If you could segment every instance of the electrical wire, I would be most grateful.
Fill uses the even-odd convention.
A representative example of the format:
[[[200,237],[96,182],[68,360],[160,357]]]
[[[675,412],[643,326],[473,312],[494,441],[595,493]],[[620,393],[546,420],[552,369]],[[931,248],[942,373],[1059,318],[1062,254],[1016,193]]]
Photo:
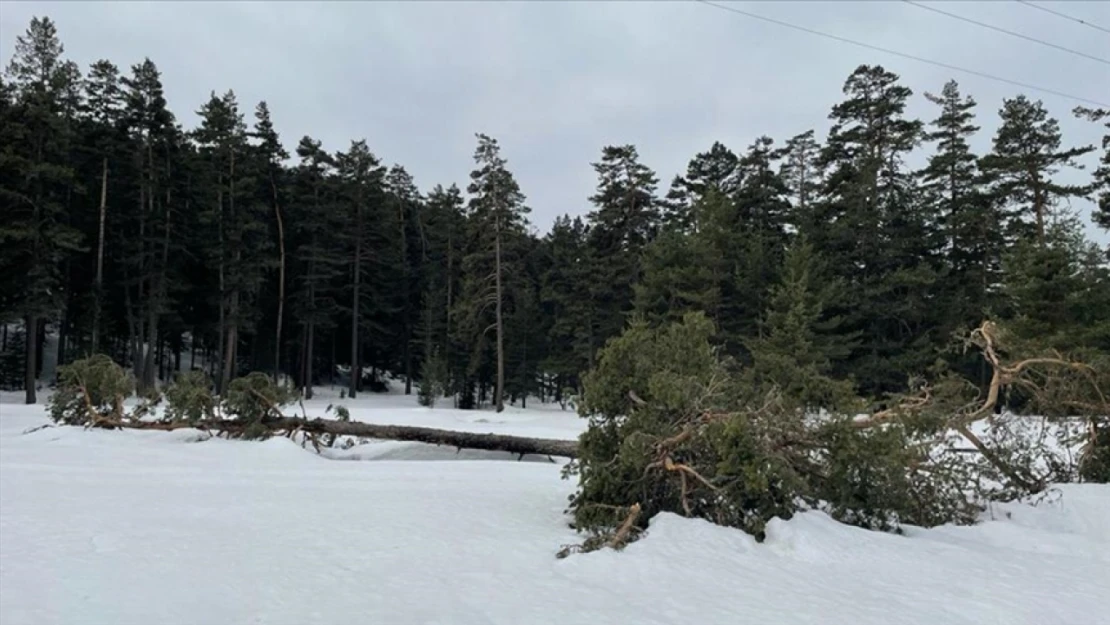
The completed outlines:
[[[1015,86],[1101,107],[1110,107],[1107,103],[1017,81],[974,70],[945,63],[854,40],[753,13],[707,0],[693,0],[701,4],[792,29],[864,48],[885,53],[967,74]]]
[[[1030,7],[1056,16],[1064,19],[1069,20],[1105,33],[1110,34],[1110,29],[1101,26],[1060,12],[1046,7],[1041,6],[1025,0],[1015,0],[1019,3]]]
[[[958,20],[1012,36],[1058,50],[1105,64],[1110,66],[1110,60],[1095,56],[1012,31],[936,8],[911,0],[901,0],[906,4]]]

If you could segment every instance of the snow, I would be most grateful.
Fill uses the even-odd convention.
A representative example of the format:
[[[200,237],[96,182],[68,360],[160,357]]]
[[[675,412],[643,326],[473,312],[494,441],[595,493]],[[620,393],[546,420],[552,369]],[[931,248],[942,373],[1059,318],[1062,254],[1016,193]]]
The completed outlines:
[[[902,537],[843,526],[818,511],[771,522],[763,545],[737,531],[665,513],[653,520],[647,537],[619,553],[606,550],[556,560],[558,547],[581,540],[566,524],[565,506],[575,484],[560,479],[561,462],[515,462],[506,454],[464,452],[413,443],[378,442],[332,452],[348,462],[321,457],[284,438],[260,442],[206,440],[197,432],[84,431],[76,428],[25,429],[46,423],[42,407],[24,407],[11,394],[0,398],[0,623],[7,625],[88,625],[156,623],[165,625],[363,623],[482,625],[719,623],[897,625],[1081,625],[1110,622],[1110,486],[1061,484],[1045,501],[1000,505],[977,527],[909,528]],[[511,408],[502,414],[419,408],[413,398],[393,394],[342,400],[327,396],[305,404],[308,416],[318,416],[331,401],[348,406],[353,420],[572,439],[585,421],[555,407]]]

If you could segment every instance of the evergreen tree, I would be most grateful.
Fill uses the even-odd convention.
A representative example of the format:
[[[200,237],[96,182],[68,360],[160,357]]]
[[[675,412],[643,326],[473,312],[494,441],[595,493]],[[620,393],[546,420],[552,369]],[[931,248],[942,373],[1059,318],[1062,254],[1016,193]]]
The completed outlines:
[[[214,93],[198,113],[201,118],[201,126],[195,133],[205,165],[206,193],[204,214],[209,225],[215,225],[216,237],[209,239],[209,254],[217,266],[219,287],[219,341],[222,351],[218,389],[222,393],[238,371],[240,332],[247,330],[253,318],[253,298],[258,293],[261,273],[266,265],[272,264],[261,252],[270,248],[263,212],[264,205],[255,201],[250,174],[251,160],[246,127],[233,92],[229,91],[218,97]]]
[[[830,117],[834,122],[818,164],[828,172],[821,202],[814,207],[813,231],[802,233],[825,254],[856,296],[845,304],[849,329],[862,332],[859,349],[838,373],[855,375],[866,393],[886,392],[906,384],[908,370],[929,361],[932,289],[935,283],[936,241],[922,235],[929,229],[931,220],[913,185],[913,175],[903,166],[906,157],[919,141],[922,122],[904,118],[905,106],[913,91],[899,83],[899,77],[879,66],[862,65],[854,71],[843,86],[848,99],[833,107]]]
[[[761,136],[748,149],[737,165],[742,181],[734,196],[735,217],[730,229],[735,235],[732,244],[718,252],[725,258],[736,258],[732,266],[735,283],[725,291],[726,302],[725,315],[733,319],[732,323],[722,323],[722,332],[731,333],[733,340],[759,335],[758,318],[767,305],[770,289],[776,283],[787,241],[786,226],[791,207],[788,198],[789,190],[775,163],[782,154],[773,148],[773,139]]]
[[[392,265],[398,269],[393,278],[400,286],[392,290],[399,316],[398,323],[401,330],[397,350],[401,355],[401,368],[405,377],[405,395],[411,394],[412,379],[415,373],[413,347],[416,340],[414,323],[421,305],[420,266],[426,251],[426,236],[422,219],[423,199],[410,174],[401,165],[394,165],[386,176],[386,186],[389,192],[397,230],[394,236],[390,237],[394,244],[395,252],[399,260]]]
[[[602,344],[609,338],[619,335],[624,328],[626,316],[630,312],[634,285],[640,278],[639,255],[659,229],[661,216],[655,193],[658,180],[651,169],[639,162],[638,151],[631,145],[604,147],[600,161],[592,164],[598,176],[597,192],[589,198],[596,208],[587,216],[590,227],[589,241],[594,267],[594,287],[590,296],[599,314],[594,321],[596,328],[592,332]]]
[[[1005,243],[1002,231],[1002,219],[997,198],[985,191],[984,180],[979,170],[979,158],[972,153],[968,142],[979,129],[974,120],[975,100],[961,95],[957,82],[948,81],[939,96],[926,93],[926,97],[940,108],[940,113],[932,123],[932,130],[925,133],[924,139],[936,143],[936,152],[930,156],[927,166],[920,172],[924,201],[931,203],[944,239],[944,250],[948,275],[945,281],[944,306],[948,313],[946,328],[953,331],[958,327],[976,327],[997,305],[996,301],[1001,269],[1001,257]]]
[[[58,318],[64,302],[62,266],[67,256],[81,249],[81,235],[68,225],[69,194],[75,181],[75,173],[70,164],[71,125],[67,121],[75,88],[73,66],[62,58],[64,48],[58,38],[55,25],[49,18],[34,18],[25,34],[19,36],[5,76],[11,92],[11,103],[5,105],[4,134],[15,142],[5,149],[4,163],[23,174],[4,184],[6,216],[0,227],[0,248],[4,249],[4,274],[19,278],[11,284],[14,313],[25,320],[25,399],[28,404],[36,403],[35,388],[41,361],[42,324]]]
[[[1041,102],[1020,95],[1014,98],[1005,100],[1000,113],[1002,122],[994,137],[992,153],[983,159],[983,165],[995,182],[995,192],[1008,204],[1008,235],[1018,238],[1032,236],[1042,244],[1046,243],[1047,221],[1060,201],[1084,195],[1086,189],[1082,186],[1061,184],[1055,181],[1054,177],[1062,167],[1077,167],[1077,158],[1093,150],[1093,146],[1074,148],[1064,148],[1058,121],[1049,115]]]
[[[1110,349],[1110,287],[1110,277],[1098,247],[1085,240],[1079,220],[1072,215],[1047,222],[1044,240],[1026,239],[1019,241],[1006,256],[1006,276],[1005,293],[1009,300],[1012,312],[1008,327],[1020,339],[1066,351],[1081,349]]]
[[[555,376],[555,395],[560,400],[564,388],[578,388],[580,373],[588,369],[600,344],[595,332],[597,314],[591,292],[592,273],[595,266],[588,243],[589,231],[581,217],[572,219],[565,215],[556,219],[551,231],[544,239],[545,268],[541,275],[541,301],[549,323],[548,336],[549,350],[544,366],[545,371]]]
[[[281,368],[282,335],[286,297],[286,238],[280,189],[285,187],[283,162],[290,156],[282,146],[278,135],[274,128],[267,103],[263,101],[256,106],[255,116],[256,120],[252,135],[259,142],[256,152],[260,162],[260,170],[257,180],[262,188],[258,194],[262,197],[268,197],[274,219],[276,234],[276,240],[278,275],[277,280],[278,286],[275,330],[273,375],[275,380],[279,379]]]
[[[99,60],[91,66],[85,81],[86,105],[86,128],[84,133],[91,170],[99,172],[98,192],[95,196],[96,221],[94,235],[88,239],[95,241],[93,286],[90,328],[89,351],[94,354],[100,350],[101,322],[105,299],[104,276],[106,237],[110,197],[113,207],[119,206],[120,177],[123,172],[127,138],[124,123],[124,97],[119,68],[108,60]],[[114,190],[109,193],[110,179]],[[117,217],[113,209],[113,220]]]
[[[854,345],[855,334],[842,333],[842,317],[829,313],[844,297],[843,283],[832,277],[817,251],[803,237],[794,241],[785,254],[781,281],[773,288],[761,337],[748,339],[746,344],[752,355],[753,364],[748,377],[756,387],[766,390],[773,387],[815,409],[842,407],[846,399],[853,396],[852,384],[832,378],[833,364],[849,355]]]
[[[477,168],[470,173],[466,255],[462,259],[463,279],[459,302],[460,310],[460,328],[472,349],[469,374],[474,376],[490,366],[488,353],[491,349],[487,337],[492,330],[495,334],[492,357],[495,363],[493,402],[498,413],[504,409],[505,373],[505,315],[508,302],[505,286],[505,276],[518,269],[518,258],[505,246],[508,238],[523,231],[527,223],[528,208],[524,203],[525,197],[511,172],[496,139],[479,133],[474,158]]]
[[[678,319],[697,319],[697,345],[711,345],[746,368],[748,391],[777,387],[813,405],[834,402],[853,379],[867,397],[904,392],[910,377],[940,368],[981,384],[983,365],[945,349],[952,333],[990,317],[1005,323],[1020,342],[1104,356],[1110,349],[1110,278],[1105,259],[1064,209],[1074,196],[1096,200],[1095,220],[1110,229],[1108,136],[1090,184],[1064,185],[1056,177],[1092,148],[1069,148],[1045,106],[1021,96],[1006,101],[991,153],[980,158],[969,148],[978,129],[974,102],[952,82],[930,99],[938,109],[928,128],[905,114],[911,91],[883,67],[861,65],[848,78],[827,139],[805,131],[780,146],[762,136],[739,154],[717,141],[693,157],[660,201],[656,177],[630,145],[605,147],[593,168],[599,179],[589,215],[560,218],[543,236],[529,230],[523,196],[494,140],[481,134],[467,200],[456,186],[438,185],[425,195],[401,164],[386,168],[361,140],[333,156],[311,137],[301,139],[291,164],[265,102],[259,104],[249,132],[231,90],[205,101],[197,128],[183,129],[166,101],[161,74],[149,58],[122,72],[108,59],[91,64],[85,77],[64,55],[52,21],[36,17],[15,46],[0,86],[0,384],[10,385],[14,363],[33,402],[47,337],[57,341],[59,365],[94,351],[132,368],[141,393],[184,368],[208,366],[222,393],[243,369],[293,373],[304,396],[349,363],[351,395],[389,375],[421,380],[422,402],[450,392],[461,407],[582,394],[582,372],[599,365],[597,353],[637,315],[634,334],[646,336]],[[927,163],[915,172],[906,163],[924,141]],[[1104,124],[1107,111],[1079,108],[1076,115]],[[623,390],[613,400],[628,406]]]
[[[520,259],[513,271],[505,275],[505,289],[512,306],[504,320],[505,350],[505,391],[514,405],[519,398],[522,407],[526,407],[528,396],[540,394],[540,365],[545,361],[547,353],[547,337],[550,323],[543,314],[540,304],[540,277],[543,265],[543,252],[540,242],[528,232],[516,231],[507,238],[506,245],[511,257]]]
[[[812,129],[787,140],[782,151],[782,164],[779,172],[788,190],[788,197],[791,203],[791,215],[789,222],[795,230],[811,232],[821,224],[814,223],[812,206],[820,198],[824,173],[821,169],[819,162],[821,147],[815,139]]]
[[[459,354],[465,353],[458,343],[453,313],[460,290],[465,221],[463,209],[465,202],[458,187],[453,185],[445,189],[442,185],[438,185],[427,195],[421,252],[420,277],[422,288],[421,302],[422,306],[420,338],[425,365],[433,359],[438,359],[436,371],[444,377],[444,391],[454,392],[458,382],[466,378],[466,366]]]
[[[1094,220],[1105,229],[1110,229],[1110,109],[1092,109],[1078,106],[1073,112],[1077,116],[1096,123],[1104,120],[1103,125],[1107,129],[1101,140],[1102,154],[1098,166],[1092,174],[1093,178],[1090,190],[1094,195],[1097,207],[1094,216]]]
[[[301,326],[301,352],[298,379],[304,397],[311,400],[313,393],[312,387],[317,369],[315,348],[320,332],[335,331],[338,308],[337,297],[333,284],[344,276],[345,259],[335,242],[342,226],[336,194],[334,159],[321,146],[320,142],[306,136],[300,140],[296,152],[301,161],[294,172],[293,200],[290,204],[290,233],[294,242],[292,256],[295,274],[292,293],[292,313]]]
[[[381,212],[384,196],[384,180],[385,170],[376,156],[370,152],[365,140],[352,141],[349,151],[337,154],[335,159],[340,188],[340,200],[345,207],[343,228],[350,270],[350,341],[350,374],[348,384],[348,397],[355,398],[361,383],[363,364],[361,353],[360,327],[366,324],[364,304],[373,304],[372,291],[365,287],[363,278],[366,267],[370,262],[374,243],[372,228],[375,218]]]
[[[687,313],[701,311],[713,320],[720,317],[721,283],[716,252],[708,236],[696,234],[686,234],[667,228],[645,248],[642,257],[642,278],[634,285],[635,311],[654,325],[680,321]]]
[[[697,154],[688,164],[685,177],[675,177],[667,197],[670,214],[668,221],[680,224],[683,230],[697,231],[703,218],[695,209],[704,201],[707,195],[713,193],[731,198],[740,186],[739,157],[720,142],[715,142],[708,151]]]

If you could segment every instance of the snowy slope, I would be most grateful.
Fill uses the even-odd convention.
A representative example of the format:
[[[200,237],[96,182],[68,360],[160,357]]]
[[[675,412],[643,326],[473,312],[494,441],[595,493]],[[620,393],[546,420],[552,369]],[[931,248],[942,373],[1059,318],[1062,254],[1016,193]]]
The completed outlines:
[[[262,442],[197,441],[196,432],[105,432],[53,427],[24,435],[22,430],[45,422],[41,408],[0,402],[0,622],[4,625],[192,625],[354,623],[489,625],[682,624],[1085,625],[1110,621],[1110,488],[1098,486],[1062,486],[1054,499],[1037,505],[1003,505],[981,526],[912,530],[905,536],[872,533],[837,524],[818,512],[771,524],[763,545],[736,531],[666,514],[654,520],[648,537],[620,553],[604,551],[557,560],[559,546],[580,540],[567,526],[563,510],[574,484],[559,479],[560,463],[508,461],[409,443],[375,443],[350,449],[365,461],[338,462],[314,454],[283,438]],[[386,396],[344,401],[355,420],[570,438],[580,432],[584,421],[558,409],[510,410],[501,415],[415,407],[413,398]],[[327,398],[305,406],[310,416],[323,413]]]

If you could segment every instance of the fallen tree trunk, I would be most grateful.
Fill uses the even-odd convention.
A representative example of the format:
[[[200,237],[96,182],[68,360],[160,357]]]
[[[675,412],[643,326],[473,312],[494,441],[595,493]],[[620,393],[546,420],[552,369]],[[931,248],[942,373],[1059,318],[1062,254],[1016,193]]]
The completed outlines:
[[[266,417],[254,426],[255,430],[260,425],[271,434],[301,432],[311,435],[325,434],[444,445],[460,448],[510,452],[519,456],[530,455],[559,456],[573,459],[577,457],[577,441],[525,437],[487,433],[464,432],[422,427],[391,425],[382,425],[317,418],[309,419],[290,417]],[[132,429],[172,431],[176,429],[193,428],[235,435],[240,435],[253,426],[250,421],[213,419],[194,423],[185,421],[165,422],[140,421],[114,422],[104,425]]]

